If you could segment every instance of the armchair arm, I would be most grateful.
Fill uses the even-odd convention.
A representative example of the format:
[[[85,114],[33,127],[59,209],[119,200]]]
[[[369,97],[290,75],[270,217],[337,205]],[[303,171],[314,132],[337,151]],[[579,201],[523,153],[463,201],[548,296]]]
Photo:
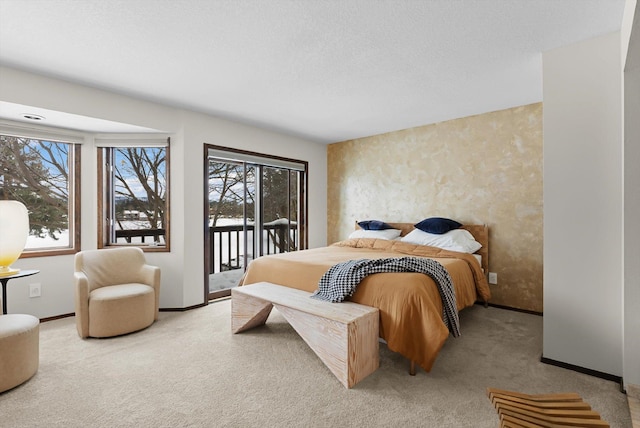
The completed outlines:
[[[142,266],[140,274],[141,274],[141,282],[149,285],[154,288],[155,298],[155,319],[157,320],[159,308],[160,281],[161,277],[161,271],[160,267],[159,267],[146,264]]]
[[[89,336],[89,284],[87,276],[82,272],[74,272],[75,300],[76,327],[80,337],[85,338]]]

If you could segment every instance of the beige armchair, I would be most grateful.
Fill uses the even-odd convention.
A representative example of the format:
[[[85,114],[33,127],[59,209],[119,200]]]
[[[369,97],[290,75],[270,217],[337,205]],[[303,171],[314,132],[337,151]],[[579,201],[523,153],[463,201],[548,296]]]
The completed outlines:
[[[160,279],[160,268],[146,264],[143,251],[135,247],[80,251],[75,256],[75,307],[77,331],[80,337],[108,337],[120,335],[140,330],[149,326],[157,319],[159,303]]]

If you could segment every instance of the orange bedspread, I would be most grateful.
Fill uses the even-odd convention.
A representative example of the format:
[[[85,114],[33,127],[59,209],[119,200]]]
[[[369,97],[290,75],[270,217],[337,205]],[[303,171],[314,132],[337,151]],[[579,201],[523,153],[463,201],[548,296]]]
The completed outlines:
[[[473,305],[477,299],[488,301],[490,293],[486,279],[476,259],[471,255],[443,250],[433,247],[415,245],[402,242],[373,239],[353,239],[339,242],[327,247],[266,256],[253,260],[249,265],[242,285],[265,281],[311,292],[315,291],[322,275],[333,265],[349,260],[412,256],[433,258],[442,264],[450,274],[454,285],[458,310]],[[425,371],[430,371],[449,333],[442,319],[442,302],[434,281],[426,275],[418,273],[378,273],[367,277],[358,285],[355,294],[348,300],[380,309],[380,335],[387,343],[389,349],[399,353],[420,365]]]

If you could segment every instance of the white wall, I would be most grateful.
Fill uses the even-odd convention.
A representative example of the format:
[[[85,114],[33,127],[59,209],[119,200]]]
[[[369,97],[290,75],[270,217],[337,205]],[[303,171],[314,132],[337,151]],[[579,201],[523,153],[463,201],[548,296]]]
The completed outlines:
[[[624,354],[623,375],[625,383],[640,386],[640,309],[640,251],[640,184],[640,120],[640,52],[640,2],[635,7],[635,14],[624,75],[624,115],[625,119],[624,134],[624,266]]]
[[[623,293],[622,184],[622,78],[620,33],[613,33],[543,53],[544,193],[544,322],[543,357],[618,376],[622,376],[622,311]]]
[[[206,115],[165,106],[0,66],[0,100],[152,128],[171,133],[170,185],[171,221],[171,253],[147,253],[147,259],[162,268],[161,308],[182,308],[204,303],[204,196],[203,143],[209,143],[309,161],[309,243],[311,247],[326,245],[326,146],[298,138]],[[20,259],[14,266],[24,269],[36,268],[42,270],[37,276],[9,281],[8,300],[9,312],[30,314],[43,318],[74,312],[72,279],[73,267],[73,256]],[[82,228],[82,249],[97,248],[97,195],[96,149],[89,143],[82,146]],[[29,299],[28,294],[28,283],[37,282],[42,283],[42,297]]]

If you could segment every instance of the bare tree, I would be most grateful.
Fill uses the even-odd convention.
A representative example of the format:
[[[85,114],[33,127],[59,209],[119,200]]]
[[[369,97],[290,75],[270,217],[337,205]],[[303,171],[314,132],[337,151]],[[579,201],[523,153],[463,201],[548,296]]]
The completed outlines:
[[[209,167],[209,197],[211,226],[215,226],[219,218],[223,216],[230,217],[242,217],[243,213],[243,205],[245,198],[244,191],[245,169],[243,164],[228,162],[210,162]],[[253,168],[247,168],[247,183],[255,182],[255,173]],[[247,203],[252,205],[254,196],[249,190]]]
[[[114,188],[115,196],[127,202],[116,204],[116,210],[120,212],[128,208],[144,213],[151,229],[163,228],[165,224],[166,190],[166,148],[127,148],[125,149],[116,149],[116,161],[114,167],[114,175],[116,182]]]

